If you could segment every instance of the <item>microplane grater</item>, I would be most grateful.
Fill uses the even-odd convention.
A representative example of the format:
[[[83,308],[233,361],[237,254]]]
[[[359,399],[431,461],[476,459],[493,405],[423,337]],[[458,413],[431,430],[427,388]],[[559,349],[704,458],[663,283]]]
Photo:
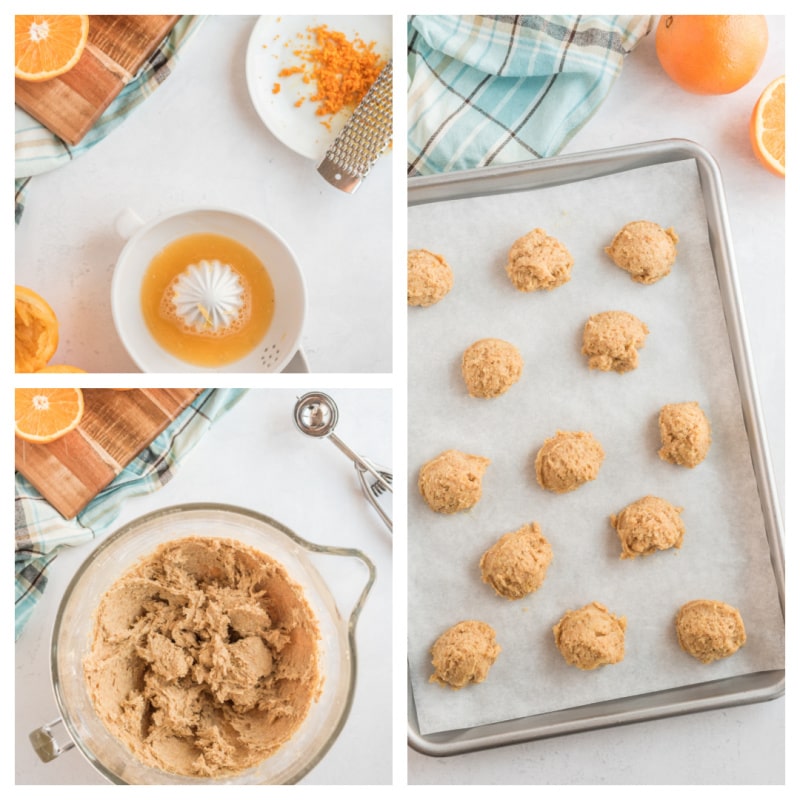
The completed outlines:
[[[392,86],[393,82],[392,61],[390,59],[327,151],[317,168],[319,173],[332,185],[348,193],[353,193],[359,186],[392,138]]]

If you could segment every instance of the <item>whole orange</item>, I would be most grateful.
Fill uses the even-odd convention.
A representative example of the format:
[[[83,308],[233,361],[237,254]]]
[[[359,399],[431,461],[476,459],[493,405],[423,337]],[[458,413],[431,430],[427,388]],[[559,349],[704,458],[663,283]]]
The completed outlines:
[[[656,31],[656,53],[663,68],[670,77],[685,90],[699,94],[714,95],[731,93],[743,87],[757,74],[766,53],[768,42],[768,31],[766,19],[763,15],[667,15],[660,18]]]

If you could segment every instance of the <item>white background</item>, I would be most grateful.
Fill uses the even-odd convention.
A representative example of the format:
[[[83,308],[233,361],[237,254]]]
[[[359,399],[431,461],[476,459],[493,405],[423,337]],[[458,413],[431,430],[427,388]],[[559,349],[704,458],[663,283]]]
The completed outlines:
[[[708,784],[726,784],[778,784],[784,781],[784,700],[604,730],[447,759],[432,759],[405,748],[406,707],[403,524],[406,515],[400,501],[394,505],[398,541],[394,554],[394,608],[390,613],[385,596],[368,606],[379,621],[362,619],[361,634],[371,626],[382,632],[373,648],[393,643],[393,692],[390,709],[385,695],[360,723],[350,723],[342,750],[335,748],[306,783],[335,783],[342,778],[357,783],[387,781],[389,737],[384,726],[376,737],[373,723],[394,711],[392,746],[395,791],[408,784],[579,784],[596,786],[623,784]],[[602,108],[564,149],[568,153],[673,136],[693,139],[714,153],[722,169],[751,346],[779,494],[785,498],[784,305],[785,301],[784,182],[763,171],[752,157],[746,133],[747,118],[760,90],[773,76],[785,72],[783,18],[769,17],[771,42],[764,66],[753,83],[732,96],[701,98],[683,92],[666,79],[656,59],[652,35],[628,59],[620,79]],[[389,346],[380,324],[372,338],[348,337],[346,352],[333,352],[336,344],[310,328],[304,343],[313,370],[321,371],[319,357],[330,357],[331,369],[365,371],[361,376],[345,376],[333,386],[394,386],[394,466],[396,474],[405,475],[404,359],[405,313],[404,285],[405,193],[402,147],[396,147],[394,173],[394,340]],[[206,28],[206,44],[196,52],[192,69],[199,79],[220,80],[212,64],[216,49],[234,46],[238,54],[226,62],[233,95],[222,101],[250,131],[251,145],[259,150],[274,146],[248,103],[241,67],[250,21],[227,19]],[[12,678],[9,657],[6,676],[6,704],[26,716],[21,727],[15,719],[17,774],[11,777],[12,749],[7,735],[4,762],[7,785],[49,781],[42,773],[49,768],[29,761],[26,720],[45,722],[40,712],[52,710],[49,689],[31,691],[19,676]],[[90,190],[117,194],[102,170],[82,185],[80,202],[94,208],[106,257],[99,269],[109,273],[116,244],[110,224],[114,214]],[[331,452],[319,466],[326,479],[343,486],[352,478],[347,464],[329,443],[299,443],[287,428],[282,435],[293,441],[286,450],[296,465],[312,444]],[[264,449],[274,446],[265,429],[255,438],[243,413],[238,421],[233,413],[219,427],[227,425],[225,456],[256,440]],[[264,492],[242,497],[237,489],[230,501],[249,502],[260,508],[265,496],[280,502],[273,515],[290,526],[296,519],[290,498]],[[387,555],[379,523],[368,520],[367,510],[358,537],[371,543],[363,549],[385,566]],[[38,643],[21,657],[17,643],[16,662],[46,675],[46,635],[40,631]],[[373,445],[370,433],[345,427],[343,402],[342,438],[374,458],[389,458]],[[54,783],[82,783],[89,778],[76,752],[64,756],[64,773],[49,780]],[[183,474],[218,494],[218,484],[194,473],[208,468],[199,449],[186,464]],[[373,203],[387,202],[368,181],[356,197],[362,219]],[[404,14],[421,9],[395,6],[395,51],[400,54],[405,43]],[[230,176],[219,158],[203,165],[222,187]],[[60,214],[73,214],[73,195],[65,194],[54,207]],[[99,347],[88,368],[112,369]],[[159,504],[182,486],[178,478],[158,495]],[[362,501],[351,488],[346,510],[356,512]],[[396,105],[397,131],[405,127],[401,94]],[[130,502],[130,518],[145,510],[146,499]],[[291,224],[290,206],[276,206],[282,223]],[[220,11],[219,6],[199,2],[187,11]],[[448,2],[445,12],[483,11]],[[365,373],[393,368],[393,376],[375,379]],[[2,394],[6,417],[10,416],[11,386]],[[42,794],[34,787],[16,786],[13,794]],[[136,11],[154,13],[164,10],[142,1]],[[355,3],[346,11],[372,13],[376,9]],[[279,481],[288,470],[270,468],[270,477]],[[35,199],[31,193],[27,223],[33,224]],[[371,308],[354,318],[363,323],[373,318]],[[11,374],[11,342],[6,343],[7,374]],[[7,95],[7,134],[10,139],[11,103]],[[14,231],[15,248],[19,254],[23,236]],[[292,10],[301,14],[309,4],[296,3]],[[384,688],[380,674],[366,679]],[[344,313],[338,318],[351,329],[351,319]],[[7,187],[11,184],[11,167],[6,159]],[[390,366],[385,355],[390,346],[395,352]],[[5,229],[13,228],[9,204]],[[213,435],[200,447],[214,448]],[[379,318],[386,319],[386,306],[380,304]],[[359,777],[349,778],[353,760]],[[43,605],[41,617],[55,613]],[[110,342],[111,352],[119,352],[119,344]],[[9,496],[6,519],[13,513]],[[7,642],[12,638],[9,612]],[[126,137],[124,127],[112,135]],[[147,103],[136,113],[147,115]],[[44,602],[55,604],[55,592]],[[171,385],[168,375],[159,384]],[[395,623],[389,640],[390,619]]]

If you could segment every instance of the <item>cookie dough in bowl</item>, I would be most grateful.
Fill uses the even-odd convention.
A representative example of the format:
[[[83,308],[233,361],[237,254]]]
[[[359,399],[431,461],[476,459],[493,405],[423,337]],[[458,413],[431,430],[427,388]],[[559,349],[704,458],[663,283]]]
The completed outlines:
[[[627,559],[650,555],[655,552],[674,548],[679,549],[682,545],[685,532],[685,526],[680,515],[683,509],[674,505],[659,497],[648,495],[628,505],[617,514],[610,517],[611,524],[617,532],[622,548],[620,558]]]
[[[617,617],[603,605],[597,602],[593,602],[579,609],[566,612],[559,622],[553,627],[555,642],[566,663],[582,670],[592,670],[602,666],[621,662],[625,654],[625,633],[627,625],[626,617]]]
[[[502,648],[497,643],[494,629],[487,623],[476,620],[466,620],[456,624],[441,634],[432,647],[431,653],[434,670],[429,681],[454,689],[460,689],[470,684],[476,684],[485,681]]]
[[[644,346],[649,330],[646,324],[629,312],[621,311],[606,311],[591,316],[584,325],[582,354],[588,357],[588,366],[592,369],[624,373],[635,369],[639,363],[638,350]]]
[[[575,490],[585,483],[596,479],[605,456],[603,448],[591,433],[582,431],[575,432],[558,430],[555,436],[546,440],[538,452],[535,461],[536,479],[542,488],[555,493],[565,493]]]
[[[705,599],[697,599],[684,604],[677,613],[675,620],[675,626],[679,644],[684,651],[704,664],[728,657],[737,652],[746,643],[746,634],[743,621],[738,610],[724,602]]]
[[[133,521],[107,537],[86,558],[64,594],[53,629],[51,663],[53,685],[61,719],[78,749],[111,784],[296,784],[328,751],[347,721],[355,683],[355,639],[350,635],[374,580],[374,566],[358,551],[307,542],[272,519],[245,509],[215,504],[187,504],[157,511]],[[366,586],[355,602],[339,588],[342,582]]]
[[[95,617],[94,640],[83,667],[95,711],[113,735],[125,744],[143,763],[178,775],[209,777],[238,773],[261,762],[284,744],[303,722],[322,685],[317,652],[320,630],[300,588],[271,557],[231,540],[192,537],[166,543],[122,576],[100,600]]]
[[[444,257],[424,249],[409,250],[407,255],[408,271],[407,299],[409,306],[420,306],[425,307],[438,303],[449,293],[453,286],[454,281],[452,269]]]
[[[551,290],[569,281],[574,260],[570,252],[564,244],[554,237],[550,236],[542,229],[536,228],[515,241],[510,249],[506,271],[508,277],[516,289],[523,292],[530,292],[540,290]]]
[[[504,534],[482,555],[479,564],[483,582],[489,584],[498,595],[513,600],[520,599],[539,589],[545,580],[548,567],[554,558],[550,542],[544,536],[538,523],[533,522],[523,526],[516,531]]]
[[[693,468],[699,465],[706,457],[711,445],[711,427],[707,417],[697,402],[686,402],[665,405],[660,411],[658,421],[662,446],[658,452],[662,460],[684,467]]]
[[[642,220],[626,224],[615,236],[605,251],[616,265],[627,272],[635,282],[648,285],[655,283],[669,274],[677,255],[676,245],[680,238],[672,228],[665,229],[656,223]]]
[[[462,375],[469,395],[476,398],[495,398],[505,393],[520,379],[524,363],[521,355],[516,346],[504,340],[493,338],[485,338],[475,342],[464,351],[461,364]]]
[[[487,458],[463,452],[455,449],[451,449],[441,453],[423,465],[418,475],[418,488],[427,504],[434,512],[449,514],[472,508],[482,497],[482,478],[491,461]]]

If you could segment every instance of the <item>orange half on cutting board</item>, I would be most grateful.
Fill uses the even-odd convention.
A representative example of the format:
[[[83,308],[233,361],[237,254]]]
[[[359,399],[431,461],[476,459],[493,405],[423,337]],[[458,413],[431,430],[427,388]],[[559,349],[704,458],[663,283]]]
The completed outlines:
[[[15,15],[15,78],[33,82],[45,81],[65,73],[77,64],[87,43],[89,30],[89,15]]]
[[[15,434],[26,441],[44,444],[55,441],[77,427],[84,413],[84,401],[82,389],[77,388],[15,388]]]

